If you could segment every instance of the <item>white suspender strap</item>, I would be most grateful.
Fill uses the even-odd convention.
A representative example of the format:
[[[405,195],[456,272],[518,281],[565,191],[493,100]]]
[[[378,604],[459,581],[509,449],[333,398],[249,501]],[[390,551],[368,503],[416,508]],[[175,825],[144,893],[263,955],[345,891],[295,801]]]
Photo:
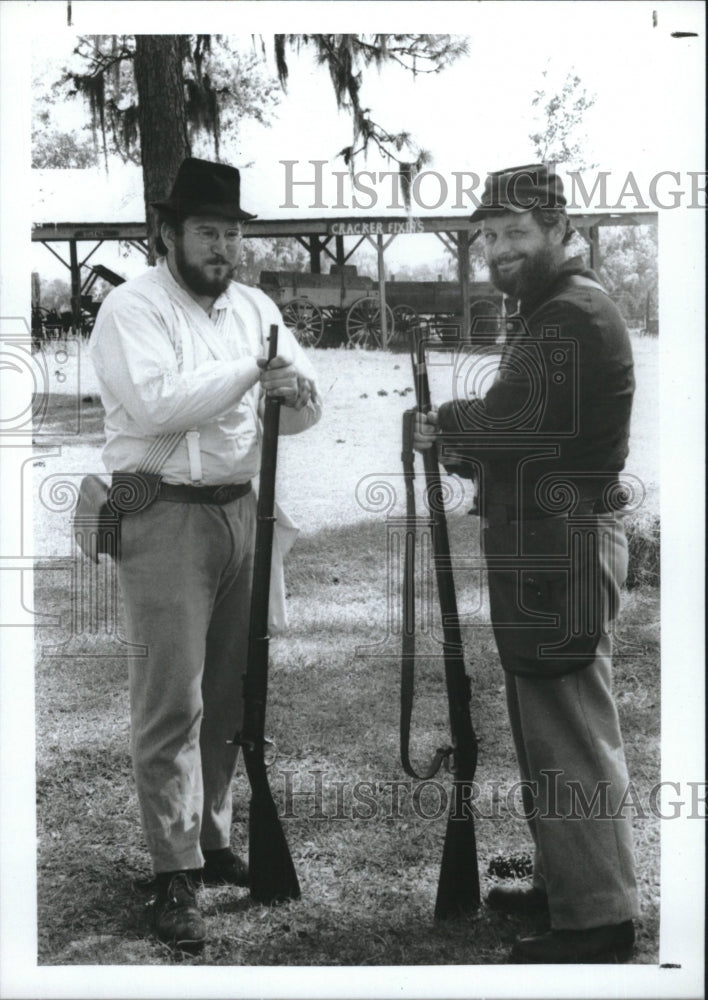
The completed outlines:
[[[185,433],[188,452],[190,470],[190,474],[193,484],[197,485],[201,483],[203,474],[202,469],[199,439],[200,435],[198,430],[191,430]]]
[[[203,475],[199,442],[199,431],[195,429],[186,432],[186,438],[191,479],[194,485],[201,484]],[[189,372],[194,370],[194,350],[191,332],[180,326],[180,335],[182,346],[183,371]]]

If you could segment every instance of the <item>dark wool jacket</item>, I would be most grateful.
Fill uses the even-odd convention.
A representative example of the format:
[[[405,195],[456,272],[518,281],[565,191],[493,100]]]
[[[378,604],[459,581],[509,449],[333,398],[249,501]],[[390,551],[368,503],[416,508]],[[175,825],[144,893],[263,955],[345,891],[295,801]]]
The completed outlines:
[[[442,460],[450,470],[470,474],[468,462],[479,475],[482,507],[498,503],[522,507],[520,511],[535,515],[558,512],[564,489],[584,499],[603,499],[623,468],[628,452],[629,427],[634,385],[632,352],[627,329],[619,310],[603,290],[572,282],[571,274],[598,282],[579,256],[567,261],[551,283],[532,298],[521,303],[519,313],[507,319],[507,336],[498,373],[484,400],[451,400],[439,409],[439,424],[443,434]]]

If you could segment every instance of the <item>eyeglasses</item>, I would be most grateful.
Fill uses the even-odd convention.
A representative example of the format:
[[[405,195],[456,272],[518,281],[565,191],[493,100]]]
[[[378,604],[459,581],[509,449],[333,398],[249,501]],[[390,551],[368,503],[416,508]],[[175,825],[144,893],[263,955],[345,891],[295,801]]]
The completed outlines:
[[[219,242],[223,235],[224,244],[229,248],[234,248],[239,244],[242,234],[240,229],[228,229],[222,233],[214,227],[201,226],[196,228],[189,228],[185,227],[185,231],[194,237],[202,245],[207,247]]]

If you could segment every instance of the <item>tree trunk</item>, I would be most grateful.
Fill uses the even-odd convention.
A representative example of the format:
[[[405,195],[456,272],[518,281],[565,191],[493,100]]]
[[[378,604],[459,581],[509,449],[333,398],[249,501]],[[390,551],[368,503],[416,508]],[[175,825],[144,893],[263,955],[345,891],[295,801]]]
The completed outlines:
[[[156,215],[149,203],[168,197],[179,165],[190,153],[185,110],[185,94],[182,67],[181,40],[179,36],[159,35],[136,35],[136,44],[134,66],[138,97],[138,114],[150,264],[155,261]]]

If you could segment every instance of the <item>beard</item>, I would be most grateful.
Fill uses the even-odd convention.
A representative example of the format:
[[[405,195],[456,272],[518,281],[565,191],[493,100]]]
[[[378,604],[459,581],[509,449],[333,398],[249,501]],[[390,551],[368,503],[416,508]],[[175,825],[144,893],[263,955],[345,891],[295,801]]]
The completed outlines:
[[[205,263],[214,265],[219,264],[227,269],[222,277],[210,276],[206,269],[205,265],[197,265],[187,260],[182,243],[178,240],[175,245],[175,263],[178,271],[185,284],[196,294],[202,296],[208,296],[216,298],[225,292],[232,280],[236,267],[223,257],[215,257]]]
[[[552,246],[543,246],[531,255],[521,255],[517,257],[506,256],[505,261],[509,263],[518,260],[518,265],[511,273],[505,273],[499,269],[499,261],[489,262],[488,266],[492,282],[498,290],[513,298],[522,300],[535,295],[552,281],[558,269],[557,252]]]

